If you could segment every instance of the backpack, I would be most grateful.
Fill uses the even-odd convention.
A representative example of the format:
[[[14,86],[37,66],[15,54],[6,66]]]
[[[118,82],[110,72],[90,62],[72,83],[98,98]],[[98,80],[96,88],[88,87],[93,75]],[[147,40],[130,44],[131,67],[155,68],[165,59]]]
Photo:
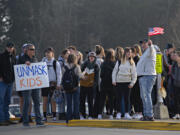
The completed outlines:
[[[76,67],[75,65],[74,67],[70,69],[66,66],[65,67],[65,73],[63,74],[62,81],[62,85],[65,91],[68,92],[74,91],[78,86],[78,83],[79,79],[77,75],[75,74],[74,70]]]
[[[56,62],[58,61],[54,60],[53,63],[53,68],[55,72],[56,76],[56,81],[57,79],[57,75],[56,66]]]

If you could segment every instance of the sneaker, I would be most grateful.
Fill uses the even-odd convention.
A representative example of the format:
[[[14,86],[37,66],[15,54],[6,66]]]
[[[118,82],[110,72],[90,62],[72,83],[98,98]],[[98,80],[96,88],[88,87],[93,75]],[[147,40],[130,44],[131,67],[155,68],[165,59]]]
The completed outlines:
[[[132,117],[133,119],[137,119],[138,114],[134,114]]]
[[[145,116],[140,119],[142,121],[154,121],[154,117],[151,117]]]
[[[109,115],[109,120],[113,120],[113,118],[114,120],[113,115]]]
[[[137,114],[135,119],[140,119],[144,116],[142,114]]]
[[[81,114],[80,116],[80,120],[84,120],[85,119]]]
[[[47,122],[47,118],[45,116],[42,120],[43,122]]]
[[[175,119],[179,119],[180,118],[179,114],[177,114],[172,118]]]
[[[53,117],[52,120],[55,121],[56,121],[56,117]]]
[[[88,120],[92,120],[92,117],[88,117]]]
[[[36,123],[36,127],[44,127],[45,126],[43,122],[38,122],[40,123]]]
[[[131,120],[133,118],[128,114],[130,113],[125,113],[125,119]]]
[[[117,113],[116,118],[117,119],[121,119],[121,113]]]
[[[148,117],[148,121],[155,121],[154,117]]]
[[[102,115],[100,114],[98,114],[98,119],[101,120],[102,119]]]
[[[23,123],[23,127],[26,128],[30,128],[30,127],[29,123]]]

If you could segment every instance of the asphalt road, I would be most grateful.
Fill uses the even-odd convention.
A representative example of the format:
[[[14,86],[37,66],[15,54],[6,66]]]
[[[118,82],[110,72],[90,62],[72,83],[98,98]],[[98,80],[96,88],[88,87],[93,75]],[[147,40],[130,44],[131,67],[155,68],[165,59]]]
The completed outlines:
[[[33,126],[30,128],[23,128],[22,125],[18,125],[20,124],[13,126],[0,127],[0,135],[180,135],[180,131],[164,131],[146,130],[141,130],[123,129],[105,128],[97,128],[79,127],[75,127],[57,126],[53,126],[39,127]]]

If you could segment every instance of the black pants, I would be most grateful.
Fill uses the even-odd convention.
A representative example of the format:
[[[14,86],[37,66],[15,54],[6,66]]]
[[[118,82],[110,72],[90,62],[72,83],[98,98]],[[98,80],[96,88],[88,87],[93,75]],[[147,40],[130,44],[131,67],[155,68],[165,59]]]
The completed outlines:
[[[114,114],[113,113],[114,103],[114,88],[112,87],[107,88],[109,87],[104,88],[106,87],[101,87],[100,96],[100,103],[99,110],[99,114],[102,114],[104,108],[105,100],[106,102],[106,97],[108,97],[108,102],[110,111],[110,115]]]
[[[139,82],[138,79],[131,91],[131,98],[130,96],[131,100],[131,104],[134,108],[134,111],[137,112],[142,112],[143,111],[142,102],[140,95],[140,91]]]
[[[94,92],[94,98],[93,99],[94,103],[93,108],[93,118],[97,118],[99,112],[100,102],[100,96],[99,87],[97,86],[94,90],[95,94]]]
[[[174,94],[175,102],[175,114],[180,114],[180,87],[178,88],[179,87],[174,87],[174,92],[175,96]]]
[[[83,114],[83,117],[86,117],[86,105],[85,107],[86,97],[88,102],[89,117],[93,117],[93,87],[80,87],[80,112],[82,116]]]
[[[121,112],[122,98],[123,97],[124,97],[125,111],[125,113],[128,113],[129,112],[130,98],[130,90],[132,90],[128,88],[128,85],[131,83],[117,83],[116,86],[116,93],[117,107],[117,111],[120,112]]]

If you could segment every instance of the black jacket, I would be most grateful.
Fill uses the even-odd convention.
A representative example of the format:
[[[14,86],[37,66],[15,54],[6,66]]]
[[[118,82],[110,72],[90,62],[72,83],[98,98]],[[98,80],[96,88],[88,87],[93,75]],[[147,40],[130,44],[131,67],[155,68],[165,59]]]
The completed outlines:
[[[16,63],[16,58],[15,56],[11,54],[6,51],[4,53],[0,54],[0,65],[1,63],[0,68],[0,77],[2,77],[4,82],[7,83],[13,83],[15,79],[14,72],[14,66]]]
[[[113,87],[112,82],[112,72],[114,68],[115,64],[115,62],[109,61],[104,61],[101,66],[101,75],[100,73],[101,81],[101,87],[106,88],[112,88]]]
[[[175,62],[172,66],[172,70],[171,68],[172,72],[173,84],[176,88],[177,87],[180,88],[180,66],[179,68],[177,62]]]
[[[38,62],[37,58],[35,57],[31,58],[26,54],[25,54],[19,58],[17,63],[20,64],[24,64],[28,61],[32,63],[34,63]]]

